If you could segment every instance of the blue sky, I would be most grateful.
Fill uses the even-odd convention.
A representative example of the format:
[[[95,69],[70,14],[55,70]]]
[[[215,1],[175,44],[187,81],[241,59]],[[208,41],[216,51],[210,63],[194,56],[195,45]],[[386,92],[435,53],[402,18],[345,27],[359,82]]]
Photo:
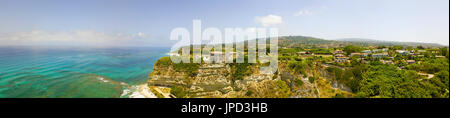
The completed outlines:
[[[352,38],[365,38],[381,40],[396,41],[439,43],[445,45],[449,45],[449,0],[443,0],[220,0],[137,0],[68,0],[64,1],[48,0],[1,0],[0,5],[0,44],[9,45],[21,44],[40,45],[84,45],[88,44],[123,45],[169,46],[175,42],[169,41],[170,31],[177,27],[185,27],[191,29],[193,19],[202,19],[202,28],[213,27],[221,28],[232,27],[261,27],[265,26],[276,27],[280,29],[280,35],[297,35],[310,36],[327,39]]]

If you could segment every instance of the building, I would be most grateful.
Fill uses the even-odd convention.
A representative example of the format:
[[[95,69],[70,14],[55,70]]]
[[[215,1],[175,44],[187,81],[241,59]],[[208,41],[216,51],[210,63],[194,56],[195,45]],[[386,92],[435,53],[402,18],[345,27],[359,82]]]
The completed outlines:
[[[373,54],[372,57],[375,58],[383,58],[389,56],[388,53],[384,52],[385,53],[381,53]]]
[[[171,53],[167,53],[167,55],[172,56],[180,56],[180,54],[172,52]]]
[[[447,58],[444,56],[434,56],[437,58]]]
[[[335,54],[343,54],[345,52],[341,50],[337,50],[336,49]]]
[[[373,49],[372,52],[374,53],[383,51],[380,49]]]
[[[432,54],[439,54],[440,50],[439,52],[439,49],[428,49],[427,51]]]
[[[396,52],[402,55],[410,55],[411,53],[409,51],[403,50],[396,50]]]
[[[361,52],[366,53],[371,53],[371,51],[369,50],[364,50]]]
[[[407,63],[410,64],[415,64],[416,63],[415,60],[407,60]]]
[[[380,60],[380,62],[382,62],[384,64],[393,64],[393,62],[392,61]]]
[[[347,57],[344,56],[346,55],[341,54],[337,54],[336,56],[335,54],[335,58],[334,62],[337,63],[345,63],[347,61]]]
[[[369,50],[364,50],[362,51],[363,55],[363,56],[367,56],[372,53],[371,52],[370,50]]]
[[[297,53],[299,55],[306,55],[310,54],[310,53],[306,51],[302,51]]]
[[[419,55],[423,55],[428,51],[424,50],[418,50],[416,54]]]
[[[347,57],[335,57],[335,58],[334,62],[337,63],[345,63],[347,61]]]

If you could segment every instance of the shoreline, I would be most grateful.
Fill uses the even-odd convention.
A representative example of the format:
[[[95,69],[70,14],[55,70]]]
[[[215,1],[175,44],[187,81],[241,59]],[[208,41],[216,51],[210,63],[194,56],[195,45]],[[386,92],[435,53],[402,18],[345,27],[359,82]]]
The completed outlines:
[[[157,96],[153,93],[151,91],[148,85],[149,84],[140,84],[142,85],[132,86],[136,88],[133,88],[137,90],[135,92],[134,90],[131,94],[130,96],[129,94],[129,98],[157,98]]]

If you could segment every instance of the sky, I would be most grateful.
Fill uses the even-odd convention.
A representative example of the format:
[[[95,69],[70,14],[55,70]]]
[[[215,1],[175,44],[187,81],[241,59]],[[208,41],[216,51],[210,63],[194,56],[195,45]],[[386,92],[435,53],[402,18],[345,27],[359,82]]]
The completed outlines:
[[[188,0],[63,0],[0,0],[0,45],[71,45],[94,46],[148,46],[152,47],[173,45],[176,41],[169,41],[171,30],[180,27],[184,27],[192,32],[192,20],[201,20],[202,29],[213,27],[221,29],[227,28],[272,27],[279,28],[279,35],[294,35],[309,36],[326,39],[361,38],[391,41],[436,43],[449,46],[449,0],[443,0]]]

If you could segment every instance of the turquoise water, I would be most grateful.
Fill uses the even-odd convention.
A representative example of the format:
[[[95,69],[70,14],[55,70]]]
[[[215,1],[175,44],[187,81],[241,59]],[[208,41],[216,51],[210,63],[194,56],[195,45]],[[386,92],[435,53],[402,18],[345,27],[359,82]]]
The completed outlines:
[[[60,98],[97,97],[103,98],[120,97],[123,91],[134,85],[141,84],[147,80],[148,74],[152,71],[154,62],[166,54],[169,50],[168,48],[72,48],[54,47],[50,48],[44,47],[0,47],[0,98]]]

